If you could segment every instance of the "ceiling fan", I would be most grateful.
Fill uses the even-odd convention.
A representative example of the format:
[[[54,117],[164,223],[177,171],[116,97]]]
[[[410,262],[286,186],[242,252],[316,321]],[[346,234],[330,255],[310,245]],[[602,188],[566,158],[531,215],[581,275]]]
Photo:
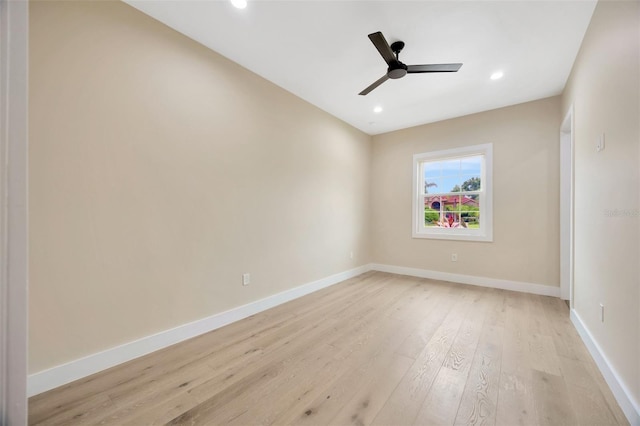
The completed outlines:
[[[377,49],[380,54],[388,65],[388,69],[386,74],[358,94],[361,95],[366,95],[390,78],[397,79],[404,77],[406,74],[421,73],[457,72],[463,63],[441,64],[407,65],[399,61],[399,54],[406,44],[401,41],[397,41],[389,45],[381,32],[376,32],[368,35],[369,38]]]

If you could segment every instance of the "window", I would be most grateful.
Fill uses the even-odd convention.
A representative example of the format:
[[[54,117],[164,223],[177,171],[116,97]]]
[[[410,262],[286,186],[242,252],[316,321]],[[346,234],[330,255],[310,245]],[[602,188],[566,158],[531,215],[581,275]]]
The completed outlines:
[[[414,155],[413,212],[413,237],[443,239],[482,241],[492,241],[492,144],[479,145]]]

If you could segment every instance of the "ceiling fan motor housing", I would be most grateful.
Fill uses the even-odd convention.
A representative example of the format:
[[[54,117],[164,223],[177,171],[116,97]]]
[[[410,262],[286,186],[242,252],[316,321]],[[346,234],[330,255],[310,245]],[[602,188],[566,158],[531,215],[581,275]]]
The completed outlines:
[[[389,78],[394,79],[398,79],[404,77],[407,73],[407,71],[408,67],[404,64],[403,63],[398,61],[393,61],[395,62],[391,63],[388,69],[387,74]]]

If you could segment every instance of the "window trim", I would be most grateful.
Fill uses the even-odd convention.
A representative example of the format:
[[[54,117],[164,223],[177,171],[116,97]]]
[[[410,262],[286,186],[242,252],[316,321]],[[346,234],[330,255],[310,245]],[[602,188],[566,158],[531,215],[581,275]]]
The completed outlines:
[[[493,143],[482,144],[422,153],[413,155],[412,229],[412,237],[417,238],[493,242],[493,172]],[[424,196],[421,192],[423,178],[420,172],[421,164],[426,161],[444,160],[450,158],[458,158],[473,155],[484,155],[484,165],[481,176],[482,186],[482,191],[480,195],[480,229],[456,228],[428,228],[424,226]]]

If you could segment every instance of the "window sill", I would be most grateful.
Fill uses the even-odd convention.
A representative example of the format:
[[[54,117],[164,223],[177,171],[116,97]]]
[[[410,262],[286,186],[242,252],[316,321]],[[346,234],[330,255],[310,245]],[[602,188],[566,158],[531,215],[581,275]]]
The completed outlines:
[[[489,242],[493,242],[493,238],[492,235],[479,234],[451,233],[439,233],[435,232],[431,233],[420,233],[414,232],[411,238],[422,239],[434,239],[447,240],[470,241]]]

